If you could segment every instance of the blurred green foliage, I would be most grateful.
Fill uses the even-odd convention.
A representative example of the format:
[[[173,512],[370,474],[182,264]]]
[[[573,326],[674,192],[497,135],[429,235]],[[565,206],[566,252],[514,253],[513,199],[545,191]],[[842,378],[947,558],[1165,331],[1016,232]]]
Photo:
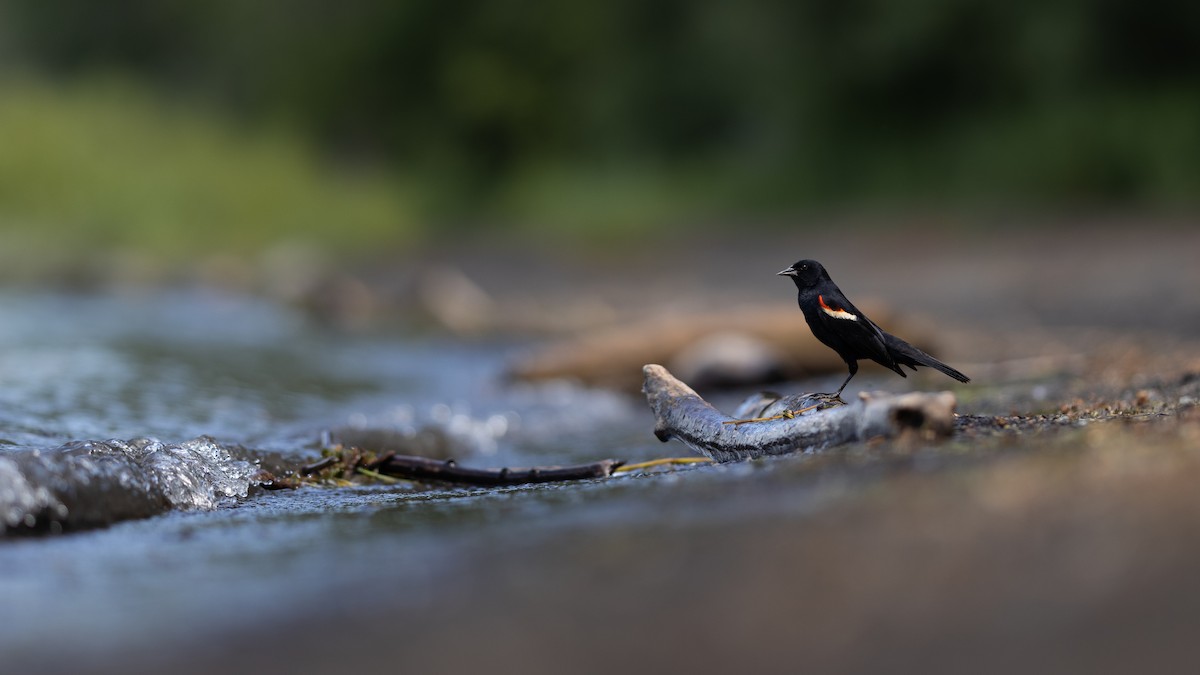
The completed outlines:
[[[417,233],[397,189],[376,177],[351,179],[328,170],[303,143],[284,134],[246,134],[219,115],[161,104],[141,89],[118,80],[98,80],[67,89],[11,79],[0,83],[0,127],[8,132],[0,160],[0,234],[5,256],[33,251],[65,250],[144,249],[173,260],[217,252],[253,253],[283,240],[345,252],[409,240]]]
[[[11,0],[0,4],[0,40],[8,62],[35,76],[76,83],[114,70],[143,84],[160,100],[197,100],[256,128],[287,128],[320,148],[326,160],[389,179],[424,222],[492,223],[630,230],[644,225],[783,213],[816,206],[1043,206],[1094,204],[1195,207],[1200,163],[1200,4],[1160,0],[1047,0],[1033,4],[1003,0],[690,0],[575,2],[548,0],[430,0],[338,2],[331,0],[208,0],[204,2]],[[290,199],[278,185],[271,203],[231,178],[214,188],[262,217]],[[397,206],[360,194],[357,208],[378,214]],[[334,220],[310,204],[292,209],[326,224]],[[218,207],[196,207],[195,220],[226,218]],[[191,143],[192,162],[201,162],[204,130]],[[100,161],[80,180],[103,182]],[[149,115],[142,99],[130,114]],[[147,154],[113,162],[153,161]],[[259,179],[281,168],[258,168]]]

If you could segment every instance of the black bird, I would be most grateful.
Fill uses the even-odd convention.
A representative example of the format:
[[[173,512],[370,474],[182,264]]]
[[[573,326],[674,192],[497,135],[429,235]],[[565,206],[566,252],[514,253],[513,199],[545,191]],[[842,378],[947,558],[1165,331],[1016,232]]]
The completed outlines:
[[[791,277],[798,290],[798,303],[812,332],[818,340],[835,351],[848,365],[849,375],[833,396],[838,398],[858,369],[857,360],[869,359],[892,370],[903,377],[907,377],[901,366],[907,366],[915,371],[917,366],[931,367],[961,382],[970,382],[967,376],[902,340],[884,331],[857,309],[844,295],[821,264],[813,260],[801,260],[777,274]]]

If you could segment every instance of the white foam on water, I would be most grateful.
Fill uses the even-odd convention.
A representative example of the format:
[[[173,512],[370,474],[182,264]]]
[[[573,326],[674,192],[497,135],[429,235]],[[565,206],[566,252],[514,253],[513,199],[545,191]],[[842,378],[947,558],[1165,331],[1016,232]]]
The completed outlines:
[[[94,455],[116,455],[130,458],[152,484],[158,488],[174,509],[209,509],[247,495],[256,468],[248,462],[234,459],[229,450],[207,437],[200,437],[180,444],[167,444],[153,438],[139,438],[128,441],[112,440],[91,444],[90,453]]]
[[[229,450],[206,436],[182,443],[168,444],[152,438],[74,442],[51,451],[23,452],[0,457],[0,533],[13,529],[52,529],[101,525],[129,518],[142,517],[172,509],[189,510],[214,508],[247,496],[256,468],[253,464],[233,457]]]

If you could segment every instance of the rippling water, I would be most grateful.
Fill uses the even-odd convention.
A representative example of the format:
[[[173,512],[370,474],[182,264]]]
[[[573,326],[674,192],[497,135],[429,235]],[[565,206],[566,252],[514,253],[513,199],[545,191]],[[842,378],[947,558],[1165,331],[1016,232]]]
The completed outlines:
[[[642,402],[622,395],[559,383],[540,386],[506,384],[502,375],[506,359],[519,345],[454,342],[432,337],[336,334],[309,323],[303,316],[264,301],[204,291],[96,296],[0,294],[0,533],[0,621],[0,656],[23,667],[79,665],[45,641],[50,634],[79,647],[79,654],[105,653],[128,665],[131,643],[171,643],[183,621],[198,635],[217,635],[261,624],[281,611],[293,615],[304,602],[288,596],[300,587],[317,588],[321,599],[346,590],[345,575],[364,574],[384,563],[420,576],[451,566],[464,533],[518,501],[522,509],[583,515],[558,488],[418,491],[408,486],[262,492],[252,486],[259,456],[314,457],[329,429],[384,433],[425,448],[432,437],[441,451],[480,466],[564,463],[614,457],[636,460],[661,455]],[[380,513],[391,513],[380,537]]]
[[[252,299],[197,293],[123,297],[10,296],[0,300],[0,315],[7,317],[0,336],[0,375],[5,381],[0,419],[0,529],[53,529],[96,524],[178,508],[212,508],[227,498],[245,497],[256,453],[312,454],[328,429],[354,430],[359,436],[375,431],[393,438],[412,437],[413,455],[426,451],[432,438],[439,453],[490,464],[588,460],[631,419],[631,401],[616,395],[556,384],[535,387],[503,385],[502,368],[510,346],[326,334],[284,309]]]

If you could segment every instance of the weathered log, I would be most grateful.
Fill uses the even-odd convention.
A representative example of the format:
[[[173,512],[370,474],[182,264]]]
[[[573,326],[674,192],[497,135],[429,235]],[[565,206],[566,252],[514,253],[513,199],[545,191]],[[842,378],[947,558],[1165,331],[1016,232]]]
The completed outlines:
[[[660,365],[652,364],[643,366],[644,381],[643,391],[655,416],[655,434],[662,442],[675,438],[694,450],[717,461],[733,461],[761,456],[820,450],[837,445],[878,437],[894,437],[907,430],[938,436],[949,435],[953,430],[956,399],[952,392],[863,395],[855,402],[828,409],[817,408],[791,418],[745,424],[733,424],[734,419],[716,410],[695,392]],[[793,396],[786,399],[791,406],[808,407],[826,400],[815,396]]]

